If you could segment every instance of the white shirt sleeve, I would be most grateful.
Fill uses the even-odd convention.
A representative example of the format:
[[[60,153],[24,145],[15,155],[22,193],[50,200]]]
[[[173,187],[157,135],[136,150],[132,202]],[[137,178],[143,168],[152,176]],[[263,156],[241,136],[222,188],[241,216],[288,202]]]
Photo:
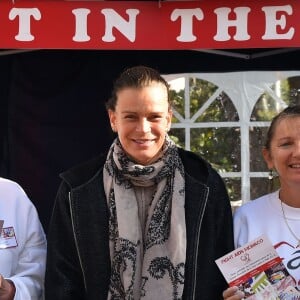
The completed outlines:
[[[11,183],[9,188],[3,189],[1,180],[0,183],[0,210],[5,208],[6,213],[0,212],[0,219],[4,219],[4,227],[11,226],[14,228],[17,246],[7,249],[0,249],[0,260],[3,264],[0,268],[0,272],[4,277],[13,281],[16,288],[16,294],[14,300],[38,300],[43,299],[44,280],[46,261],[46,238],[36,210],[34,206],[28,198],[23,190],[16,183]]]

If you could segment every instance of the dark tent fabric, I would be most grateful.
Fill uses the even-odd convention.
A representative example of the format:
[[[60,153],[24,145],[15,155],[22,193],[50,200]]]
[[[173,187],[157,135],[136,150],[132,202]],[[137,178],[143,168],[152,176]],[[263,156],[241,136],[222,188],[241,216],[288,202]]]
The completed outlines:
[[[54,198],[60,182],[59,173],[72,166],[107,150],[113,138],[104,107],[104,103],[110,95],[113,81],[118,74],[126,67],[139,64],[143,64],[156,68],[162,73],[211,72],[243,71],[252,70],[300,70],[299,50],[291,48],[291,51],[249,59],[242,58],[237,55],[220,55],[198,51],[145,51],[117,50],[113,51],[77,50],[46,50],[32,51],[10,55],[1,55],[0,60],[1,71],[0,102],[0,138],[2,146],[0,150],[0,175],[16,181],[23,187],[37,208],[46,233],[51,213]],[[245,49],[231,53],[246,53]]]

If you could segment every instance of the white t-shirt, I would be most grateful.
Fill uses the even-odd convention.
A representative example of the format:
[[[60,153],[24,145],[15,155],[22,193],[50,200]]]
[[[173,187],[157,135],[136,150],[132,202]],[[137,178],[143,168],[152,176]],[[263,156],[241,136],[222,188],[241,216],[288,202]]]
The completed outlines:
[[[0,177],[0,220],[4,221],[3,228],[0,239],[0,272],[4,277],[13,281],[16,287],[16,294],[14,300],[33,300],[42,299],[44,280],[46,253],[46,240],[44,232],[39,220],[37,212],[33,204],[28,198],[22,188],[16,183]]]
[[[248,202],[237,209],[234,215],[234,230],[235,248],[239,247],[263,234],[266,234],[276,249],[279,255],[282,259],[289,272],[294,278],[297,284],[298,288],[300,288],[300,247],[296,248],[298,242],[289,230],[284,218],[279,197],[279,190],[273,193],[265,195],[255,200]],[[283,203],[284,212],[290,227],[296,236],[300,238],[300,208],[296,208],[288,206]]]

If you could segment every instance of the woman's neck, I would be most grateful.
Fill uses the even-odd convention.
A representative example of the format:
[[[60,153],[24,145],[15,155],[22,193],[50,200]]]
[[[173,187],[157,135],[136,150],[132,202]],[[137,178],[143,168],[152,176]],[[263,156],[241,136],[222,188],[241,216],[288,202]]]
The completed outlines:
[[[300,208],[300,186],[298,187],[281,187],[279,193],[279,197],[282,202],[289,206],[293,207]]]

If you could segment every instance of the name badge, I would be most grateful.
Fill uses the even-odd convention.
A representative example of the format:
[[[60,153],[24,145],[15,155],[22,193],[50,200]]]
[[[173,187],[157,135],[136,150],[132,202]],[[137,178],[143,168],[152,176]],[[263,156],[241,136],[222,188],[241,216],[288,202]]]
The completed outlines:
[[[4,227],[6,228],[2,228],[0,238],[0,249],[6,249],[8,248],[17,247],[18,245],[14,229],[13,227]]]

